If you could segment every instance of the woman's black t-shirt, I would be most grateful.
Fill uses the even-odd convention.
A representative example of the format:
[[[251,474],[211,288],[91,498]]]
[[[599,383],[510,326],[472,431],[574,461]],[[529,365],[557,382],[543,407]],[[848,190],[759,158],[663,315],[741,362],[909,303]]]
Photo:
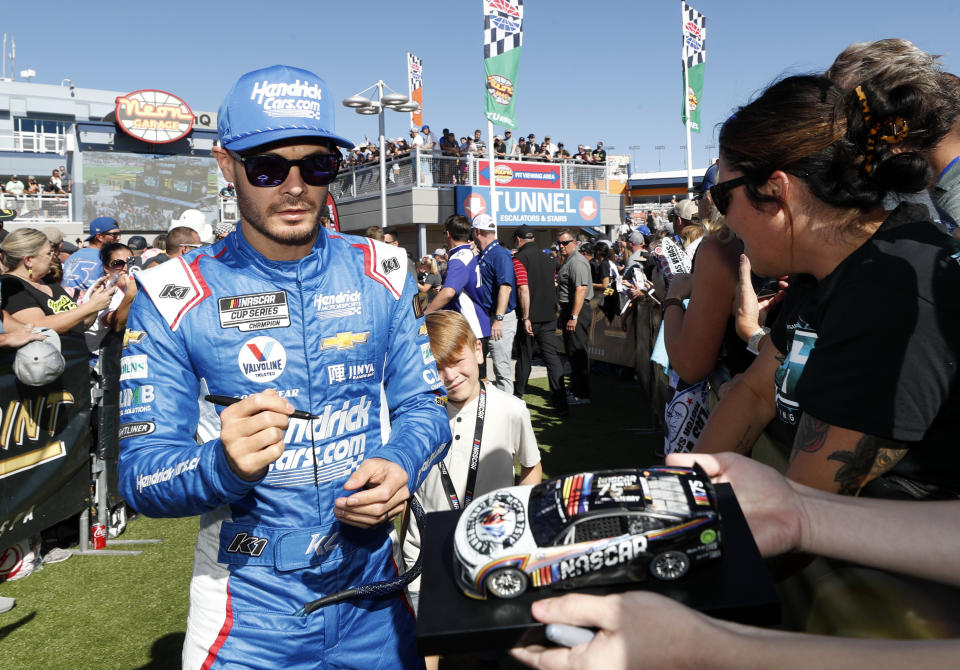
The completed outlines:
[[[804,411],[829,424],[904,443],[910,451],[890,473],[960,492],[960,393],[957,370],[960,363],[960,245],[929,222],[925,208],[903,203],[889,215],[876,233],[821,281],[804,274],[793,279],[780,314],[771,331],[771,340],[784,357],[775,375],[778,419],[795,428]]]
[[[14,316],[20,311],[30,308],[39,307],[45,315],[55,315],[77,308],[77,304],[64,290],[59,284],[48,285],[54,295],[50,296],[15,275],[7,274],[0,276],[2,284],[2,309]],[[69,330],[71,332],[82,336],[85,330],[85,325],[81,322]]]

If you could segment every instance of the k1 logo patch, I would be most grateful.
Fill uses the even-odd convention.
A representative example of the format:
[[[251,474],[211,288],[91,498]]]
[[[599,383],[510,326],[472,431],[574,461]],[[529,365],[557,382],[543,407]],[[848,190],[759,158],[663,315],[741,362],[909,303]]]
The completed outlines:
[[[178,300],[182,300],[186,298],[190,291],[190,286],[178,286],[174,284],[168,284],[163,287],[159,295],[159,298],[166,298]]]
[[[280,376],[285,369],[286,361],[286,356],[284,348],[276,339],[266,336],[259,336],[247,341],[241,348],[238,357],[238,364],[244,376],[249,380],[260,383],[265,383],[273,380]]]

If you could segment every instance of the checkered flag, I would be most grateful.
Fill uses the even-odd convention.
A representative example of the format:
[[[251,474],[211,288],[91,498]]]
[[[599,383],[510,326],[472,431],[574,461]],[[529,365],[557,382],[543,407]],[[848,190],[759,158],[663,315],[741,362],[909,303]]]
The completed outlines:
[[[411,53],[407,52],[408,64],[408,87],[411,92],[422,87],[422,63],[421,59]]]
[[[488,59],[522,46],[523,0],[483,0],[484,12],[484,58]]]
[[[705,31],[706,17],[683,1],[683,38],[682,57],[685,61],[687,69],[693,68],[694,66],[705,62]]]

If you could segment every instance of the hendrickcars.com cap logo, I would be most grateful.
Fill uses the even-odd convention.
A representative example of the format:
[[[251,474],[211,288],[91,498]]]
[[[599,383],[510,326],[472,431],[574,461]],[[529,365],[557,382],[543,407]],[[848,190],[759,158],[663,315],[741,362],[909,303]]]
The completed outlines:
[[[192,129],[194,122],[194,114],[185,102],[172,94],[163,91],[144,89],[116,98],[115,118],[117,123],[123,131],[135,138],[145,142],[159,144],[175,142],[188,134]]]

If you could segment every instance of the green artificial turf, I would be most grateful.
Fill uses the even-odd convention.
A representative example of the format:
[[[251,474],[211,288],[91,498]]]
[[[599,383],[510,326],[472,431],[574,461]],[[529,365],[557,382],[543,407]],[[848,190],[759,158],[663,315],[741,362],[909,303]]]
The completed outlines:
[[[163,543],[113,549],[143,549],[140,556],[74,556],[64,562],[50,565],[22,580],[0,584],[0,595],[17,598],[16,608],[0,616],[0,669],[5,670],[162,670],[180,667],[180,654],[185,628],[194,545],[199,524],[198,517],[178,519],[151,519],[142,516],[130,522],[121,539],[159,538]],[[637,434],[633,429],[651,425],[649,410],[638,387],[613,375],[593,375],[593,404],[572,407],[570,416],[560,420],[546,405],[546,379],[532,379],[526,396],[547,476],[607,467],[651,465],[658,461],[652,452],[663,444],[661,436]],[[443,667],[463,667],[461,659],[450,659]],[[504,667],[520,667],[508,662]]]
[[[75,555],[66,561],[49,565],[25,579],[0,585],[0,595],[17,598],[15,609],[0,615],[0,669],[87,669],[177,668],[185,627],[194,544],[199,523],[197,517],[174,519],[152,519],[140,517],[129,523],[122,539],[160,538],[164,543],[107,548],[144,550],[139,556]]]

